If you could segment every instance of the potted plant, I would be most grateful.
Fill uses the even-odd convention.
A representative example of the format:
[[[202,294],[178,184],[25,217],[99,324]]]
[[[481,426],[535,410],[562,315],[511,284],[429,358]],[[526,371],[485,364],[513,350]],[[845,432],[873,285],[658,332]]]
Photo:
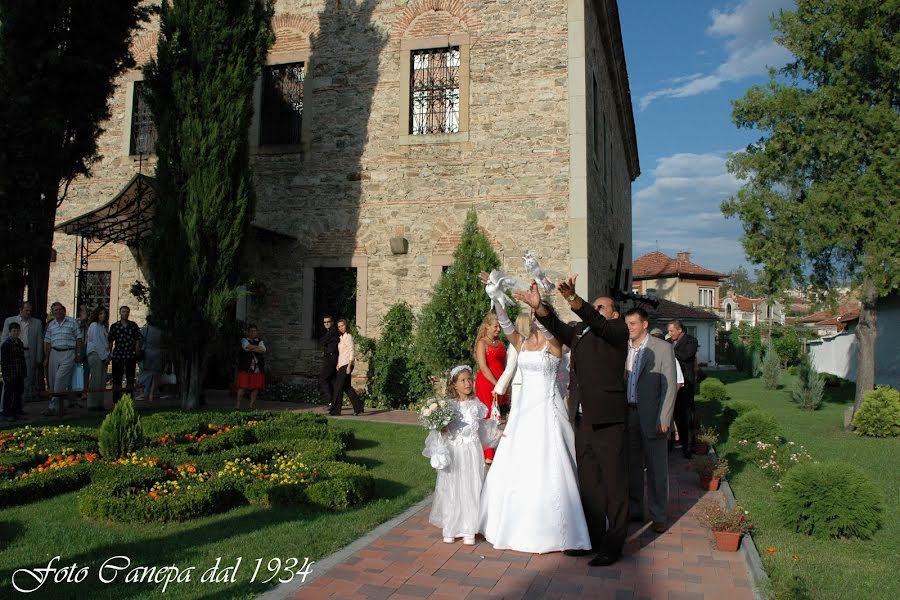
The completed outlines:
[[[703,455],[701,456],[695,456],[692,460],[692,468],[698,475],[702,489],[710,491],[714,491],[718,489],[722,478],[729,472],[729,466],[727,460],[723,458],[716,459],[714,456]]]
[[[695,437],[695,442],[693,450],[694,454],[704,455],[708,453],[709,447],[716,445],[719,441],[718,435],[715,429],[711,427],[701,427],[699,432]]]
[[[697,506],[697,514],[699,521],[712,530],[715,537],[717,550],[732,552],[738,551],[742,535],[752,528],[747,511],[738,505],[730,509],[726,505],[724,497],[710,496],[702,500]]]

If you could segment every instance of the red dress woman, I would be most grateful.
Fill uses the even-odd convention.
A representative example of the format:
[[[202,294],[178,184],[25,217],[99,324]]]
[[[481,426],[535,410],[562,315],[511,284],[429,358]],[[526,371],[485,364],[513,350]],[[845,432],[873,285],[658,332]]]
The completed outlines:
[[[484,319],[479,330],[475,348],[475,353],[478,364],[478,371],[475,382],[475,392],[477,397],[488,409],[487,418],[492,418],[493,392],[497,381],[505,369],[507,356],[506,349],[499,337],[500,331],[500,326],[495,314],[491,311]],[[484,448],[485,462],[492,463],[494,456],[494,448]],[[508,402],[506,394],[497,397],[497,402],[504,405]]]

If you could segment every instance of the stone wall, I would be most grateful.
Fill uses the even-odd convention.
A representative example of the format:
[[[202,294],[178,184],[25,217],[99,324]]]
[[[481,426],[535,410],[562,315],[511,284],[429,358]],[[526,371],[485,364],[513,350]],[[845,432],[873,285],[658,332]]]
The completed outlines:
[[[278,375],[297,376],[315,374],[319,353],[310,330],[312,320],[311,273],[316,266],[355,266],[359,282],[357,315],[335,315],[355,318],[363,334],[377,337],[381,319],[391,305],[403,299],[417,309],[426,302],[434,280],[454,248],[468,208],[476,208],[480,224],[511,273],[524,277],[521,258],[525,248],[535,249],[547,269],[559,277],[571,271],[569,222],[570,204],[569,82],[567,12],[574,3],[555,0],[520,2],[429,0],[362,2],[351,0],[279,0],[276,4],[276,40],[269,63],[304,61],[307,69],[304,92],[303,141],[298,148],[257,148],[259,122],[251,129],[252,163],[258,195],[255,223],[259,225],[247,253],[247,276],[265,281],[267,293],[249,304],[248,318],[258,324],[270,350],[269,364]],[[467,41],[468,80],[462,84],[467,121],[459,134],[411,139],[400,120],[409,98],[402,97],[404,52],[410,42],[440,38]],[[141,73],[126,73],[111,101],[113,115],[99,144],[104,160],[94,168],[94,177],[75,184],[60,212],[60,222],[107,202],[137,171],[137,159],[127,155],[131,84]],[[608,262],[615,263],[618,242],[626,242],[625,256],[630,258],[630,179],[621,159],[613,156],[613,178],[605,195],[591,193],[589,254],[591,277],[610,282]],[[71,299],[73,281],[74,238],[58,235],[54,242],[59,258],[51,273],[51,289]],[[119,260],[118,301],[136,306],[127,289],[140,274],[132,252],[123,246],[111,248],[110,260]],[[155,22],[134,42],[140,63],[156,50]],[[408,254],[393,255],[388,242],[398,234],[409,241]],[[614,154],[624,151],[615,123],[610,131]],[[152,174],[152,165],[144,159],[143,172]]]

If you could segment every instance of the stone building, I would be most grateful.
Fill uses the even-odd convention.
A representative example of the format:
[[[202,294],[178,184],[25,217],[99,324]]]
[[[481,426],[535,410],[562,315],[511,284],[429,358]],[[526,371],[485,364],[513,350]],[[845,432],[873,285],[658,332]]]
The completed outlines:
[[[580,291],[590,296],[609,291],[615,283],[628,290],[631,249],[631,183],[639,174],[636,138],[616,0],[374,0],[278,0],[275,6],[275,42],[257,89],[250,141],[258,200],[247,262],[255,293],[237,315],[258,323],[270,350],[269,363],[278,375],[303,375],[316,371],[318,319],[325,310],[353,319],[362,333],[377,337],[381,318],[400,299],[420,308],[451,259],[468,209],[474,207],[506,270],[523,277],[523,250],[533,248],[552,274],[578,273]],[[141,277],[139,244],[108,243],[87,224],[141,212],[125,206],[148,175],[153,176],[153,120],[140,96],[141,70],[124,74],[111,101],[113,115],[99,143],[103,157],[92,178],[76,182],[60,212],[50,300],[75,297],[75,275],[81,265],[94,302],[137,305],[129,289]],[[139,65],[153,56],[157,43],[156,22],[134,37],[134,52]],[[107,210],[90,212],[118,197]]]

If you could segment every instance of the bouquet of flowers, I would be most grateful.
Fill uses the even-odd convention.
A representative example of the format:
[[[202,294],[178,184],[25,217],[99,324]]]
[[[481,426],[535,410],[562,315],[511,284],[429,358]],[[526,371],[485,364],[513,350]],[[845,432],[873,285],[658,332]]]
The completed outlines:
[[[419,411],[419,420],[424,427],[429,430],[440,430],[447,426],[453,419],[455,414],[448,400],[442,399],[426,403]]]

